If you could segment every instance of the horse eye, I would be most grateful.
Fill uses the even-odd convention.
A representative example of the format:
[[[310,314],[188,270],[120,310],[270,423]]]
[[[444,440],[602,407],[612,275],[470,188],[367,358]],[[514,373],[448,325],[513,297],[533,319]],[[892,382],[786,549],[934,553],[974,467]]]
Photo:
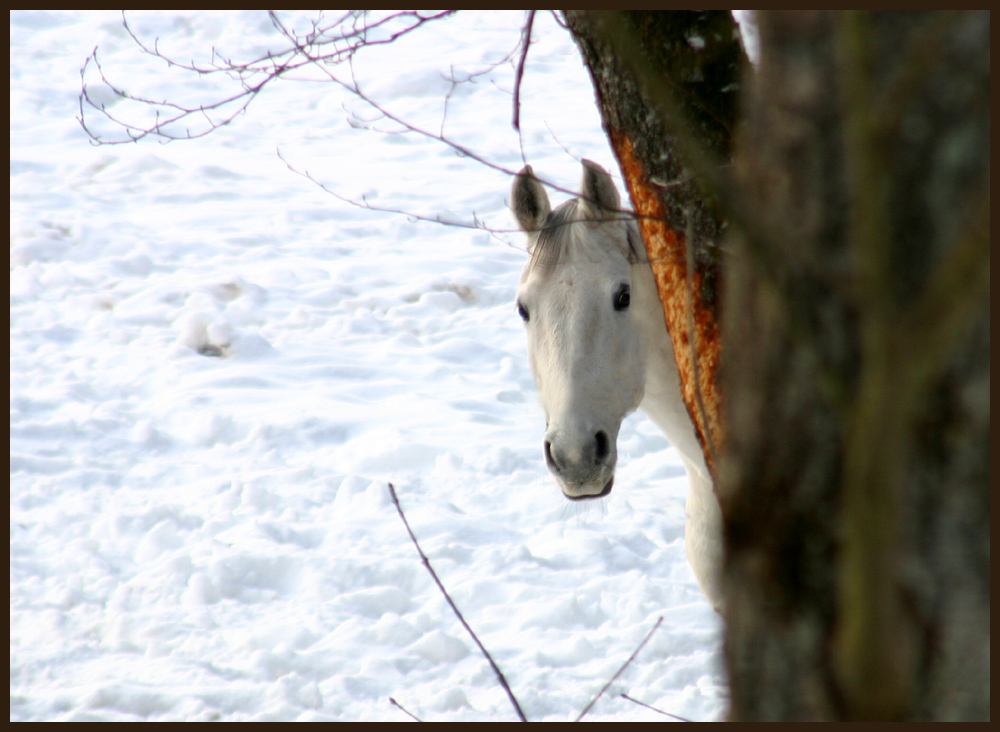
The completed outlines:
[[[520,316],[525,322],[529,322],[529,314],[527,310],[523,306],[519,300],[516,304],[517,305],[517,309]]]
[[[616,296],[614,303],[614,307],[616,311],[621,311],[627,309],[630,304],[630,288],[626,285],[622,285]]]

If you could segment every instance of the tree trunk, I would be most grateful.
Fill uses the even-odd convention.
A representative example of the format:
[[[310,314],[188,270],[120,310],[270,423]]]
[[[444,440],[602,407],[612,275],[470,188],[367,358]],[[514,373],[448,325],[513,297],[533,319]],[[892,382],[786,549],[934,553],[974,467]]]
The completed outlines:
[[[780,12],[761,15],[761,67],[745,101],[748,121],[739,156],[744,209],[759,212],[756,237],[745,235],[733,249],[727,293],[727,463],[721,488],[727,525],[727,656],[733,691],[733,717],[760,719],[988,719],[989,699],[989,14]]]
[[[808,11],[760,14],[761,66],[744,86],[745,127],[740,134],[735,181],[715,173],[730,153],[724,130],[735,130],[734,119],[713,111],[720,125],[699,124],[698,109],[710,109],[723,91],[683,84],[690,69],[656,48],[704,51],[706,34],[677,31],[681,16],[567,14],[593,78],[603,118],[638,213],[666,220],[642,226],[651,255],[691,238],[695,246],[695,341],[709,414],[711,442],[725,449],[715,472],[726,524],[726,656],[732,690],[731,718],[743,720],[838,719],[989,719],[989,13],[832,13]],[[716,246],[722,228],[704,188],[656,185],[682,178],[685,167],[702,175],[734,222],[724,258]],[[675,352],[691,351],[670,305],[688,283],[677,273],[661,291]],[[724,302],[722,368],[712,327],[702,326],[703,313],[718,314]],[[704,92],[706,102],[683,101]]]
[[[722,439],[718,379],[720,360],[719,319],[721,220],[712,199],[704,193],[681,153],[697,148],[712,165],[729,160],[737,114],[742,52],[733,18],[728,11],[692,12],[637,12],[567,11],[566,17],[593,80],[604,127],[623,172],[658,287],[681,381],[681,391],[711,473],[716,473],[715,456]],[[663,79],[675,80],[668,88],[657,82]],[[662,108],[676,113],[656,114]]]

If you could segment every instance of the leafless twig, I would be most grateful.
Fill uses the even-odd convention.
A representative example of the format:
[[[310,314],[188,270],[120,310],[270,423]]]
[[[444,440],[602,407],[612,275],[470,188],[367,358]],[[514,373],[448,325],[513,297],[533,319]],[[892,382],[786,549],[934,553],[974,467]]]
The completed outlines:
[[[691,722],[694,720],[687,719],[679,716],[659,709],[634,698],[623,692],[620,697],[632,702],[636,704],[649,709],[663,715],[668,716],[683,722]]]
[[[607,690],[619,677],[634,660],[650,639],[654,633],[662,623],[664,618],[661,616],[639,645],[626,661],[584,709],[574,721],[578,722],[582,720],[600,698]]]
[[[510,688],[503,674],[488,651],[468,624],[443,585],[420,546],[416,537],[411,529],[400,504],[393,484],[389,482],[388,486],[391,498],[404,525],[426,568],[460,622],[469,634],[487,660],[514,708],[521,722],[527,722],[527,720],[516,698]]]
[[[451,68],[449,75],[445,77],[450,84],[449,90],[446,95],[444,101],[442,119],[440,127],[440,136],[444,138],[444,127],[448,112],[448,106],[452,96],[459,83],[472,83],[475,78],[489,73],[508,62],[512,63],[513,57],[521,43],[520,38],[518,43],[506,54],[497,61],[488,63],[484,67],[477,71],[469,72],[465,72],[464,78],[457,78],[455,72],[454,67]]]
[[[423,221],[447,226],[485,231],[502,243],[513,248],[521,248],[498,236],[498,234],[519,232],[519,229],[501,229],[489,227],[473,212],[473,222],[468,222],[447,220],[439,216],[425,216],[404,210],[372,205],[363,195],[361,202],[342,195],[333,190],[317,179],[307,170],[301,170],[292,165],[282,154],[280,150],[276,148],[277,155],[290,171],[305,178],[317,186],[326,193],[350,205],[371,211],[395,214],[405,216],[412,221]]]
[[[390,697],[389,700],[390,703],[398,708],[413,719],[418,722],[422,722],[424,721],[413,714],[404,707],[398,702],[394,698]]]
[[[433,216],[426,216],[405,210],[372,205],[364,195],[360,201],[344,196],[330,188],[312,175],[309,171],[297,168],[284,157],[279,148],[275,150],[277,155],[290,171],[307,179],[326,193],[350,205],[370,211],[388,213],[405,216],[412,221],[422,221],[447,226],[485,231],[500,242],[510,247],[523,250],[523,248],[499,236],[499,234],[519,233],[521,229],[498,228],[487,226],[473,211],[473,222],[446,220],[439,215]],[[647,218],[625,209],[613,210],[624,218]],[[584,219],[577,221],[604,223],[604,218]],[[563,191],[572,193],[572,191],[541,181],[545,184]],[[475,156],[469,155],[478,162],[486,162]]]
[[[565,30],[569,31],[569,28],[565,21],[559,16],[558,12],[554,10],[550,10],[551,15],[557,24],[558,25]]]
[[[520,125],[520,91],[527,57],[531,42],[531,36],[536,10],[529,10],[524,27],[522,29],[522,51],[516,69],[513,97],[513,111],[512,126],[517,133],[522,162],[526,165],[527,161],[524,149],[523,137]]]
[[[227,125],[244,112],[260,92],[273,81],[319,63],[325,68],[347,62],[362,48],[388,44],[426,24],[452,15],[456,11],[447,11],[426,15],[413,11],[398,12],[385,17],[369,20],[368,11],[351,11],[329,24],[314,20],[308,33],[297,34],[287,28],[272,10],[269,17],[273,25],[291,45],[282,51],[270,51],[247,62],[236,62],[213,47],[209,63],[182,62],[168,56],[160,50],[158,37],[150,46],[132,29],[123,11],[123,26],[142,53],[164,60],[169,67],[176,67],[206,77],[220,74],[238,82],[239,89],[233,94],[209,103],[186,105],[176,102],[133,95],[109,80],[99,61],[97,48],[88,56],[81,71],[80,113],[78,120],[94,145],[109,145],[135,142],[148,136],[158,137],[166,141],[203,137],[218,128]],[[86,83],[86,72],[92,63],[103,83],[120,99],[137,102],[154,110],[154,122],[148,125],[134,124],[111,112],[103,102],[94,98]],[[124,130],[125,138],[105,140],[87,121],[87,109],[98,112]],[[183,134],[178,131],[178,126],[193,118],[201,118],[208,125],[203,129],[184,127]]]
[[[444,138],[444,127],[448,112],[448,106],[451,98],[459,83],[471,83],[477,77],[490,73],[500,66],[508,62],[512,61],[513,56],[517,49],[516,45],[514,49],[497,61],[491,62],[478,71],[466,72],[463,79],[456,78],[454,67],[450,68],[450,74],[444,77],[450,84],[449,89],[445,96],[442,118],[440,129],[440,135]]]
[[[153,135],[164,141],[199,138],[233,121],[269,83],[279,78],[293,78],[292,74],[311,68],[326,81],[339,85],[377,113],[372,119],[363,119],[351,111],[351,125],[371,129],[381,119],[399,126],[397,130],[378,130],[384,133],[413,133],[452,149],[456,154],[511,177],[517,172],[490,160],[444,135],[444,118],[438,133],[423,129],[398,116],[364,92],[353,73],[353,59],[360,49],[390,43],[430,22],[450,16],[451,11],[428,14],[402,12],[375,19],[365,11],[352,11],[327,22],[321,14],[304,34],[295,32],[272,11],[268,14],[272,24],[288,45],[284,50],[265,54],[246,62],[235,61],[213,47],[209,64],[177,61],[160,49],[158,37],[151,45],[143,41],[123,15],[123,26],[142,53],[161,59],[168,65],[202,76],[221,74],[239,82],[239,91],[216,101],[192,105],[134,95],[110,82],[99,60],[96,47],[81,69],[80,113],[78,119],[95,145],[131,143]],[[403,210],[376,206],[363,197],[360,202],[335,192],[315,178],[310,172],[297,169],[278,152],[279,157],[293,173],[303,176],[337,199],[359,208],[407,216],[411,220],[486,231],[508,246],[515,246],[499,235],[518,230],[490,228],[473,213],[473,223],[445,219],[441,216],[426,216]],[[86,82],[87,69],[92,65],[115,96],[153,109],[154,119],[145,126],[131,122],[113,112],[93,94]],[[517,48],[521,47],[514,92],[515,128],[519,127],[520,87],[535,14],[533,10],[527,17],[518,46],[500,60],[459,80],[453,72],[449,79],[452,85],[445,99],[444,115],[454,86],[511,61]],[[87,121],[87,110],[96,110],[125,131],[122,139],[105,139]],[[577,192],[540,178],[539,182],[556,191],[578,197]],[[626,209],[614,211],[624,218],[647,218]],[[333,69],[346,67],[350,70],[350,82],[339,77]],[[186,121],[194,117],[202,118],[205,128],[186,126]]]

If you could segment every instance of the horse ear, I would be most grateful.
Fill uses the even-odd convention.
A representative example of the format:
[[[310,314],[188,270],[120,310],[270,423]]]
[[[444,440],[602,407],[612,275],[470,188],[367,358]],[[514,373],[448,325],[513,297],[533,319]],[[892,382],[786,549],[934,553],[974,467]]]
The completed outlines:
[[[536,232],[542,228],[551,210],[547,194],[543,186],[534,175],[531,165],[526,165],[515,177],[512,185],[510,207],[521,229],[526,232]]]
[[[610,175],[604,168],[590,160],[584,159],[581,196],[584,202],[590,209],[595,218],[611,218],[620,205],[620,198],[613,181]]]

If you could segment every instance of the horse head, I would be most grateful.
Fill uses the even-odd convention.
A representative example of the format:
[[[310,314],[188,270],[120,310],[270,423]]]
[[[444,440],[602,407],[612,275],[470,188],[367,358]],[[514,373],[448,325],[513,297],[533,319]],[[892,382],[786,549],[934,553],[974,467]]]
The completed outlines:
[[[617,457],[616,441],[622,420],[638,407],[644,396],[646,357],[644,341],[631,306],[634,265],[644,260],[644,250],[631,217],[619,210],[620,199],[610,175],[598,164],[584,159],[581,196],[552,209],[543,186],[528,165],[514,178],[510,207],[527,238],[530,257],[520,279],[516,306],[527,330],[529,360],[547,420],[543,446],[546,463],[568,499],[585,499],[607,495],[612,488]]]

